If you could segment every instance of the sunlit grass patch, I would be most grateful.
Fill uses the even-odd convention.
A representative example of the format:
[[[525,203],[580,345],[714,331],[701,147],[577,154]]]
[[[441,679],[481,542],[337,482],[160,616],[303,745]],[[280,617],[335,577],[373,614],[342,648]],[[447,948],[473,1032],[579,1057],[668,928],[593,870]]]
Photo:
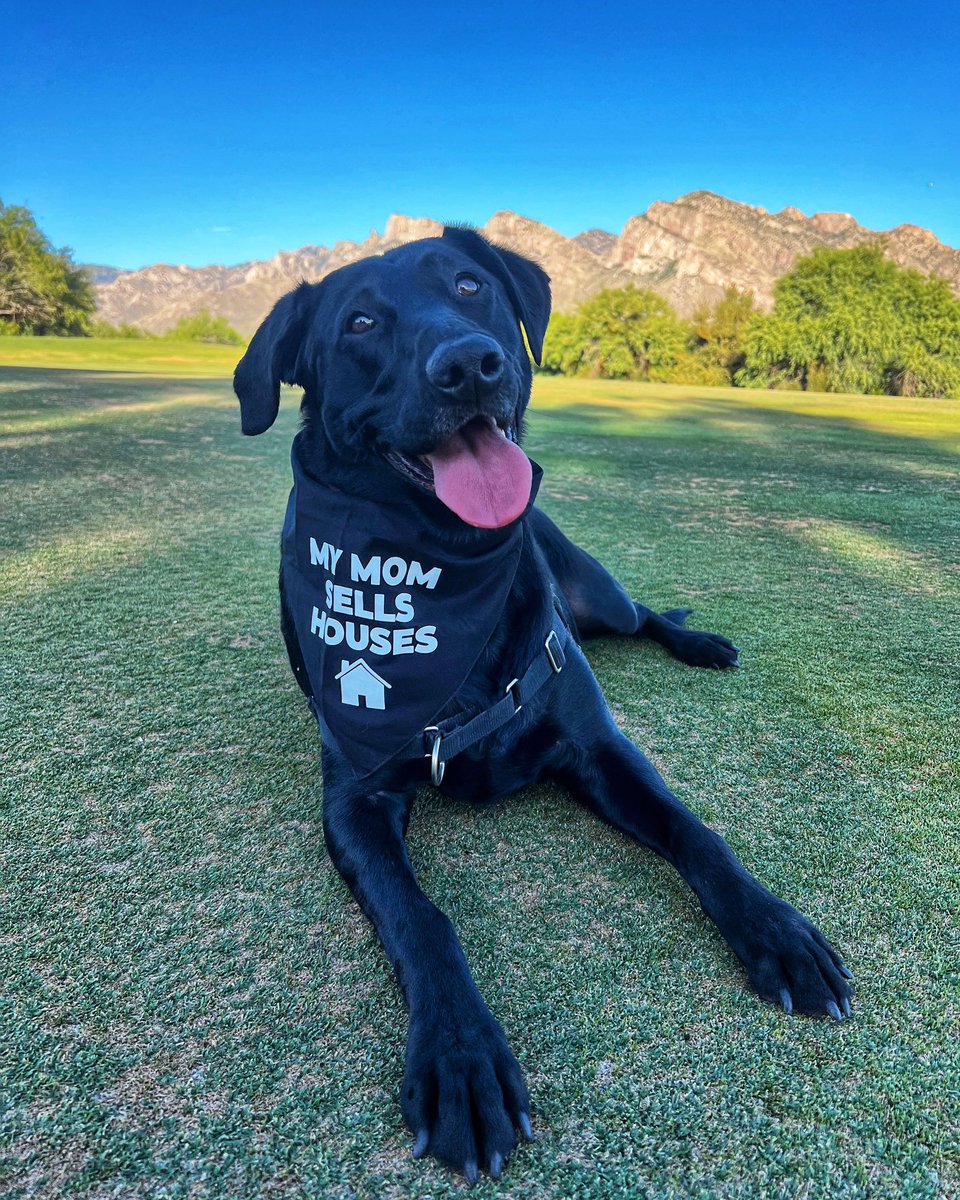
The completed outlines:
[[[544,411],[580,411],[624,423],[613,431],[627,433],[630,423],[640,420],[655,433],[662,422],[710,423],[734,433],[733,427],[769,428],[772,419],[781,427],[792,426],[801,429],[811,420],[819,421],[821,436],[835,422],[841,433],[857,427],[875,433],[930,440],[942,448],[960,454],[960,401],[878,396],[855,396],[826,393],[762,391],[757,389],[692,387],[599,380],[587,380],[541,375],[536,380],[537,405]]]
[[[148,339],[116,339],[24,336],[0,338],[0,366],[103,371],[125,371],[163,376],[229,376],[242,354],[242,347]]]
[[[943,599],[960,596],[960,563],[954,563],[952,572],[943,571],[931,557],[915,549],[903,547],[877,531],[825,519],[812,519],[797,531],[800,535],[815,546],[836,556],[839,560],[871,577],[893,586],[905,593],[926,592]]]
[[[23,550],[5,557],[0,575],[0,599],[21,602],[34,595],[59,588],[81,575],[106,571],[142,560],[150,543],[150,535],[145,529],[115,526],[107,529],[91,530],[66,535],[27,550]]]

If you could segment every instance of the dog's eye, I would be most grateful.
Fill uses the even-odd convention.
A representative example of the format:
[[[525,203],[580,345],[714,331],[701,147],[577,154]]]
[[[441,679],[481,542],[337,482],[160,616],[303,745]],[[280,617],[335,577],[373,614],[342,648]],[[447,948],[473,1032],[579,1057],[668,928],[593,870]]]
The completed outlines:
[[[467,297],[476,295],[481,286],[480,281],[470,274],[459,274],[456,278],[455,285],[459,295]]]
[[[349,332],[356,334],[361,334],[367,332],[374,327],[376,323],[374,319],[368,315],[362,312],[356,312],[347,319],[347,328]]]

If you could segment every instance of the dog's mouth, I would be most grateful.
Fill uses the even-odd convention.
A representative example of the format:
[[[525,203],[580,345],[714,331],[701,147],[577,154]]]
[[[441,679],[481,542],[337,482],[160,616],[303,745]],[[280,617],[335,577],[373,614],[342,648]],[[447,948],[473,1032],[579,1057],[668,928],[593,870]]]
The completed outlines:
[[[507,525],[523,514],[529,502],[533,468],[518,443],[513,425],[477,415],[426,455],[412,456],[395,449],[387,451],[385,458],[398,472],[422,488],[434,492],[443,503],[468,524],[481,528],[493,529]]]

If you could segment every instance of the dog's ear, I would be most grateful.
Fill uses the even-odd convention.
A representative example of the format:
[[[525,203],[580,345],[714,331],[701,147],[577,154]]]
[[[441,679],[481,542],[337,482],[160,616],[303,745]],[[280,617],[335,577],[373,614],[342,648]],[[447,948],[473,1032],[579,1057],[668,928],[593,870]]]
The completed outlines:
[[[505,286],[518,319],[523,325],[532,354],[537,364],[541,363],[543,342],[551,310],[550,278],[539,265],[513,251],[492,244],[471,227],[445,226],[442,237],[497,277]]]
[[[307,314],[312,308],[313,285],[302,284],[280,299],[255,333],[234,373],[234,390],[240,402],[242,433],[249,435],[261,434],[273,424],[278,413],[280,383],[298,383],[298,365],[306,327]]]

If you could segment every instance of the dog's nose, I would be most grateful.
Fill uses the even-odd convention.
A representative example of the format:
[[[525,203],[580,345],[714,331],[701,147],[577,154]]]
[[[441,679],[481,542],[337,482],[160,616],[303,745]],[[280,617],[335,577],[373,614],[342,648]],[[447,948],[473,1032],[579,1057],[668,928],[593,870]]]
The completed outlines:
[[[482,334],[473,334],[441,343],[431,353],[426,364],[426,372],[429,382],[450,399],[460,402],[484,399],[495,393],[503,377],[504,361],[502,350],[495,340]]]

